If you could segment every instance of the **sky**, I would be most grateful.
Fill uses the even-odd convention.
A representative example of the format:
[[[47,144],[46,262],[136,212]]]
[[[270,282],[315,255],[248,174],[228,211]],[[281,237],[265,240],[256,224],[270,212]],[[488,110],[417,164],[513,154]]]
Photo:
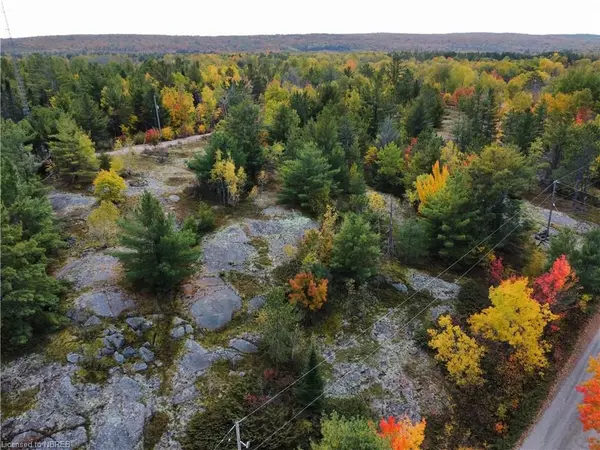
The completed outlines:
[[[600,34],[600,0],[579,0],[568,2],[557,0],[509,0],[497,1],[463,0],[370,0],[366,1],[310,0],[291,1],[281,0],[215,0],[211,1],[195,0],[156,1],[152,0],[3,0],[13,37],[76,34],[158,34],[181,35],[232,35],[316,33],[360,33],[383,32],[407,33],[498,32],[509,32],[535,34]],[[8,35],[3,25],[2,38]]]

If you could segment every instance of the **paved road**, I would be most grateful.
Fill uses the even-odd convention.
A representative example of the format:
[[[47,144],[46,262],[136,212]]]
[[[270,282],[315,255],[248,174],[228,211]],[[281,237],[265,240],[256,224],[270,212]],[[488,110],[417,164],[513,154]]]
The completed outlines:
[[[574,388],[581,382],[589,378],[590,374],[586,370],[589,358],[600,353],[600,330],[598,330],[580,357],[571,373],[562,383],[554,398],[542,416],[540,421],[535,425],[522,445],[521,450],[588,450],[587,438],[593,435],[592,432],[584,433],[579,418],[577,406],[582,401],[582,395]]]
[[[106,153],[112,156],[117,155],[122,155],[126,154],[131,151],[137,153],[141,153],[146,150],[159,149],[165,149],[179,145],[183,145],[204,140],[208,138],[211,133],[208,133],[203,135],[195,135],[183,138],[173,140],[169,141],[164,141],[159,143],[155,146],[144,144],[127,147],[124,147],[120,149],[111,151]]]

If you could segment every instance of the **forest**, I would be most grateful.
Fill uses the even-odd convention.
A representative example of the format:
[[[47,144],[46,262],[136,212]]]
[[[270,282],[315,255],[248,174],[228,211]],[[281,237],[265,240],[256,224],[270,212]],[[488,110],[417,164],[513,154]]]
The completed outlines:
[[[124,332],[125,339],[149,341],[164,365],[152,368],[165,386],[179,378],[178,358],[196,344],[211,349],[242,332],[260,334],[255,350],[234,368],[220,360],[192,382],[201,395],[190,403],[191,412],[155,410],[144,425],[144,448],[155,448],[167,427],[183,424],[176,438],[184,449],[213,449],[232,436],[232,422],[241,419],[242,437],[258,449],[511,449],[532,422],[588,320],[598,311],[600,290],[600,60],[559,53],[515,58],[416,55],[377,52],[331,53],[203,54],[151,56],[62,56],[37,54],[1,58],[2,350],[8,360],[57,346],[88,349],[75,359],[80,382],[103,383],[120,362],[116,352],[96,355],[98,338],[67,312],[78,302],[77,280],[64,280],[56,273],[66,261],[100,251],[119,262],[118,288],[135,299],[140,316],[156,315],[154,336]],[[250,272],[207,259],[212,252],[225,255],[226,244],[212,245],[215,234],[242,221],[238,230],[283,227],[302,220],[315,225],[302,230],[296,242],[278,245],[281,262],[272,256],[274,242],[261,237],[238,241],[256,255]],[[336,376],[353,376],[355,371],[381,370],[369,358],[409,342],[414,347],[399,364],[412,380],[424,380],[413,406],[400,377],[395,385],[375,384],[352,395],[334,396]],[[219,284],[235,288],[242,305],[226,325],[206,326],[191,319],[185,300],[200,274],[212,271]],[[188,188],[158,193],[151,182],[138,183],[145,171],[166,172],[180,159],[192,182]],[[75,220],[56,216],[51,199],[56,192],[92,199],[93,209]],[[446,301],[411,283],[417,270],[457,293]],[[197,328],[183,347],[168,328],[173,317],[183,316]],[[530,213],[544,208],[569,214],[586,227],[576,229]],[[330,347],[347,328],[354,331],[358,348]],[[586,427],[600,431],[600,422],[583,404],[581,417]],[[275,209],[298,213],[277,223],[265,215]],[[442,393],[433,405],[423,403],[428,390]],[[243,315],[260,293],[262,304],[253,314]],[[587,405],[598,404],[592,387],[585,387]],[[201,144],[166,145],[199,135]],[[404,401],[387,402],[390,392],[403,393]],[[387,332],[375,333],[392,316],[395,321]],[[332,363],[345,352],[347,366]],[[170,188],[184,181],[172,178]]]

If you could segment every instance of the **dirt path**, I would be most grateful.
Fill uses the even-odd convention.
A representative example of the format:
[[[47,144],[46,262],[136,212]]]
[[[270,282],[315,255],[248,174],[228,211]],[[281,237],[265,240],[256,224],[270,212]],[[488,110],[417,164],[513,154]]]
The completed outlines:
[[[137,153],[141,153],[147,150],[162,149],[169,149],[167,148],[188,144],[205,140],[212,134],[208,133],[203,135],[196,135],[178,139],[167,141],[161,142],[155,146],[144,144],[127,147],[124,147],[120,149],[107,152],[107,154],[113,156],[126,154],[131,151]]]
[[[587,440],[593,433],[584,433],[579,418],[577,406],[582,401],[582,395],[574,388],[591,375],[586,370],[590,356],[594,356],[600,353],[600,313],[596,315],[587,325],[571,358],[564,368],[565,373],[560,376],[556,386],[550,394],[547,406],[521,445],[520,450],[584,450],[588,448]]]

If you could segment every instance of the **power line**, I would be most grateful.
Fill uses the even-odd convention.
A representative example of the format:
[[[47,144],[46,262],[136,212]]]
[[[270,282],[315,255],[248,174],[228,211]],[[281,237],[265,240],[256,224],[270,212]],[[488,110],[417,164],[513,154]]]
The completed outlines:
[[[507,219],[495,230],[489,234],[459,258],[412,294],[397,306],[384,315],[377,319],[372,325],[356,336],[357,339],[365,335],[367,331],[371,330],[381,321],[397,311],[401,307],[431,284],[434,279],[439,277],[447,272],[462,260],[469,254],[480,246],[507,224],[519,215],[519,211]],[[241,423],[276,399],[278,397],[300,381],[327,361],[327,358],[324,359],[273,396],[257,407],[241,419],[236,422]],[[506,239],[506,237],[522,225],[519,223],[513,230],[497,243],[484,256],[486,256],[502,242]],[[534,197],[531,201],[535,201],[555,183],[549,185]],[[557,182],[582,168],[579,168],[554,181]],[[461,279],[483,259],[481,259],[458,279]],[[215,448],[216,450],[233,428],[228,431],[226,435]],[[333,352],[331,356],[333,361],[338,352]],[[539,203],[543,204],[551,195],[551,194]]]
[[[336,384],[348,375],[356,370],[356,368],[350,369],[334,382],[317,397],[269,436],[269,437],[258,445],[254,450],[257,450],[272,438],[272,437],[289,424],[313,404],[321,398],[329,390]],[[465,277],[466,275],[482,261],[498,246],[511,234],[521,226],[518,224],[510,231],[497,243],[489,250],[475,263],[455,280],[458,281]],[[437,299],[430,300],[430,302],[389,337],[388,340],[392,340],[399,332],[404,330],[408,325],[422,313],[426,311]],[[382,348],[383,344],[379,344],[376,349],[357,362],[362,363],[379,351]],[[552,195],[550,194],[546,199]]]

